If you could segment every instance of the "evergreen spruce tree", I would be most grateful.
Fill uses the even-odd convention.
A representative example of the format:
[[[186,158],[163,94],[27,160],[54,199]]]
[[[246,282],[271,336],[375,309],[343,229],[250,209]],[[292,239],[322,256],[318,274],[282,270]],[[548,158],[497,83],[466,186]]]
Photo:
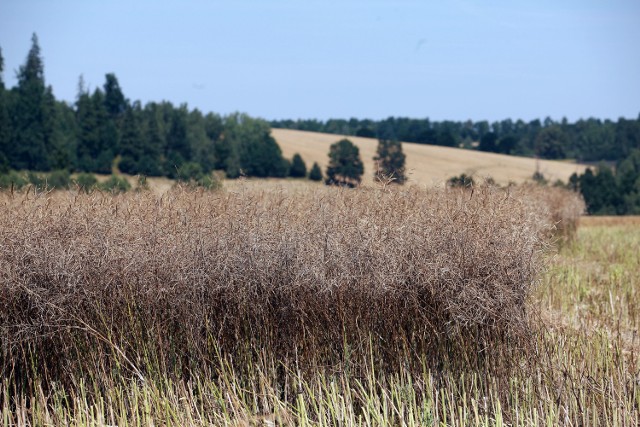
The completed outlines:
[[[376,156],[373,159],[376,165],[376,170],[374,176],[375,179],[381,181],[390,181],[399,184],[404,184],[406,180],[405,169],[405,161],[406,157],[402,150],[401,142],[396,140],[380,139],[378,143]]]
[[[169,129],[166,137],[165,166],[164,168],[166,175],[172,178],[176,178],[179,170],[182,166],[182,164],[191,160],[191,148],[187,136],[187,109],[184,105],[177,109],[173,109],[170,116]]]
[[[306,177],[307,172],[306,165],[303,160],[299,153],[297,153],[293,156],[289,173],[290,176],[296,178],[302,178]]]
[[[11,126],[8,107],[9,99],[9,92],[6,91],[3,78],[4,62],[1,49],[0,50],[0,174],[8,172],[10,161],[10,153],[9,155],[11,132]]]
[[[321,169],[317,162],[314,162],[311,169],[309,173],[309,179],[313,181],[322,181],[323,177]]]
[[[12,165],[16,169],[49,170],[49,156],[48,137],[47,133],[51,129],[46,129],[45,123],[48,119],[46,114],[50,114],[45,105],[46,88],[44,78],[44,68],[37,36],[33,33],[31,46],[24,65],[20,67],[18,74],[18,82],[13,110],[13,141],[14,149],[10,160]]]
[[[138,165],[139,173],[148,176],[159,176],[164,174],[162,156],[166,149],[166,140],[162,110],[158,104],[154,103],[148,103],[140,113],[142,117],[141,129],[143,144],[142,156],[139,160]]]
[[[364,167],[359,154],[359,149],[349,139],[343,139],[330,146],[329,159],[329,163],[326,173],[327,177],[325,181],[326,185],[334,185],[350,187],[354,187],[360,184],[362,175],[364,171]]]
[[[121,172],[129,174],[140,174],[147,175],[141,169],[140,165],[141,161],[144,156],[144,147],[137,115],[133,109],[139,109],[139,103],[134,106],[128,107],[125,112],[122,121],[120,147],[121,160],[118,166]]]
[[[123,94],[116,76],[112,73],[105,74],[105,83],[103,87],[105,96],[104,99],[105,108],[108,114],[113,120],[117,120],[123,117],[128,107],[128,103]]]

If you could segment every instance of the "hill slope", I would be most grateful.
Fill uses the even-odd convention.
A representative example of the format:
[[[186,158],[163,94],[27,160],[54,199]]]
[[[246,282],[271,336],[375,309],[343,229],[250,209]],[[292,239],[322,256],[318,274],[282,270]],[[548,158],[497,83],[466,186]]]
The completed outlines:
[[[446,147],[409,143],[403,143],[403,150],[407,157],[407,167],[410,183],[432,186],[441,185],[449,178],[463,173],[470,174],[479,179],[490,176],[498,183],[505,184],[511,181],[518,183],[530,180],[535,171],[537,161],[540,172],[551,182],[560,179],[566,182],[573,172],[584,172],[585,166],[571,163],[512,156]],[[291,158],[294,153],[299,153],[310,168],[313,162],[318,162],[324,172],[328,162],[329,146],[343,137],[338,135],[283,129],[273,129],[272,134],[282,149],[285,157]],[[374,164],[373,159],[377,145],[377,139],[348,136],[348,138],[358,146],[365,168],[363,183],[371,183],[373,179]]]

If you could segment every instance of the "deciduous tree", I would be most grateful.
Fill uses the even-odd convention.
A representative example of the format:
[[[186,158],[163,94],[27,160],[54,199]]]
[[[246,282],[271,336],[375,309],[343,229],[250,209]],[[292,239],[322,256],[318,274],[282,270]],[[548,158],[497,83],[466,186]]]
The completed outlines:
[[[343,139],[330,146],[329,159],[329,163],[326,173],[327,177],[325,183],[328,185],[336,185],[341,186],[354,187],[360,184],[362,175],[364,171],[364,167],[360,156],[358,147],[353,144],[349,139]]]
[[[374,179],[383,181],[392,180],[391,182],[399,184],[404,184],[406,180],[405,169],[405,163],[406,157],[402,150],[402,146],[401,142],[396,140],[380,139],[378,143],[376,156],[373,159],[376,166],[376,170],[374,175]]]

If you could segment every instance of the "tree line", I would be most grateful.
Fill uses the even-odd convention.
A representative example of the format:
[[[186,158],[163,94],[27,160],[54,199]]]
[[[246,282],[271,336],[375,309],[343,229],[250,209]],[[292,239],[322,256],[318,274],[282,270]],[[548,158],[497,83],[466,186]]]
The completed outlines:
[[[588,118],[571,123],[566,119],[557,122],[548,117],[542,121],[538,119],[527,122],[520,120],[507,119],[490,123],[486,121],[432,121],[427,118],[419,119],[392,117],[378,121],[352,118],[348,120],[341,119],[317,120],[276,120],[270,122],[272,127],[329,133],[351,136],[357,136],[426,144],[474,149],[482,151],[525,156],[535,156],[547,159],[574,159],[580,162],[595,162],[606,161],[615,162],[627,157],[633,149],[640,148],[640,115],[635,119],[620,118],[616,121]]]
[[[2,76],[4,64],[0,49],[0,173],[7,173],[10,169],[37,171],[67,170],[78,172],[109,174],[115,169],[124,173],[148,176],[165,176],[176,179],[200,179],[215,170],[223,170],[228,178],[236,178],[242,175],[260,177],[285,177],[291,173],[291,162],[283,157],[280,147],[271,135],[269,122],[239,113],[222,116],[188,108],[186,104],[176,106],[169,102],[150,102],[144,105],[138,101],[130,101],[124,94],[115,73],[106,74],[104,86],[89,90],[80,77],[76,100],[71,104],[54,98],[52,88],[45,83],[43,62],[37,37],[34,33],[26,60],[17,73],[17,86],[6,89]]]

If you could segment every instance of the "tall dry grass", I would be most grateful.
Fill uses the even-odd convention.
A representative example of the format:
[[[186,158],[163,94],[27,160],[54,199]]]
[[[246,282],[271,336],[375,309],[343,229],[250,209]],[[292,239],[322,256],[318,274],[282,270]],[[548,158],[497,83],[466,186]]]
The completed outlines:
[[[266,360],[273,362],[284,393],[288,394],[287,371],[367,374],[372,367],[383,372],[508,371],[523,360],[513,355],[526,349],[531,326],[527,299],[538,281],[549,231],[554,227],[553,206],[540,194],[483,187],[474,190],[362,189],[358,191],[322,188],[307,192],[237,190],[233,192],[172,191],[161,197],[146,192],[119,195],[60,193],[0,195],[0,368],[4,379],[16,392],[56,386],[75,388],[88,376],[104,388],[115,373],[143,381],[154,377],[187,380],[192,377],[221,375],[216,367],[226,366],[238,373]]]

